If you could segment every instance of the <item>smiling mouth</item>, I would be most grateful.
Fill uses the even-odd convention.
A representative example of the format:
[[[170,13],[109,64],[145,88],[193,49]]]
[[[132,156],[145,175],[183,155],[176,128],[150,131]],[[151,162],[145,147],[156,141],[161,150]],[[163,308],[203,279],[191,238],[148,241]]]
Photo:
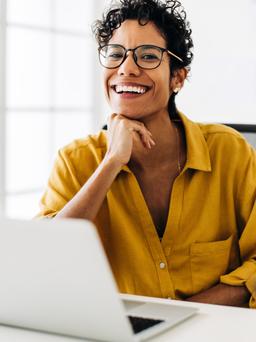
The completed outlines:
[[[111,87],[117,94],[134,94],[141,95],[146,93],[150,88],[146,86],[140,86],[142,85],[136,86],[115,85]]]

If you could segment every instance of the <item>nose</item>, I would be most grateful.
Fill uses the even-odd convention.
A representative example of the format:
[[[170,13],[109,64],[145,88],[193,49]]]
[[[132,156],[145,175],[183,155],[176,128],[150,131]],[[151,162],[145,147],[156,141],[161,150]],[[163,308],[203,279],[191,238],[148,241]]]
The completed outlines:
[[[134,60],[133,53],[132,51],[128,51],[125,59],[118,69],[118,75],[127,76],[139,76],[140,72],[141,72],[139,67],[137,65]]]

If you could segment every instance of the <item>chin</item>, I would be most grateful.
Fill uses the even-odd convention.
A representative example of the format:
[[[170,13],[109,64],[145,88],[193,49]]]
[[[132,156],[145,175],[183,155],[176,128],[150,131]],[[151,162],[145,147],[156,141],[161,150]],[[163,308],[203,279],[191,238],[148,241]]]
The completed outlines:
[[[135,113],[131,112],[126,112],[124,113],[123,111],[122,115],[129,119],[134,120],[140,120],[144,118],[145,118],[146,115],[141,113],[133,112]]]
[[[141,110],[135,110],[130,108],[130,106],[128,107],[110,107],[112,108],[112,112],[117,114],[121,114],[126,117],[130,119],[139,119],[144,117],[148,115],[143,111]]]

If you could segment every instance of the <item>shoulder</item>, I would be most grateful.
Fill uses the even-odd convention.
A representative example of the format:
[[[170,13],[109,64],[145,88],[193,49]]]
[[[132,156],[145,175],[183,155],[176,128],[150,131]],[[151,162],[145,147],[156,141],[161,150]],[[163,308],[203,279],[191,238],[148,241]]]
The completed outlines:
[[[225,145],[230,146],[228,147],[234,146],[234,148],[238,147],[243,148],[249,149],[249,151],[252,147],[248,142],[244,136],[244,135],[239,132],[233,128],[230,127],[223,124],[204,124],[200,123],[198,124],[205,139],[209,145],[212,141],[213,142],[222,146]]]
[[[209,147],[223,148],[226,146],[228,149],[233,148],[237,150],[237,151],[242,150],[251,150],[251,147],[244,136],[236,130],[223,124],[207,124],[197,123]]]
[[[222,163],[230,166],[231,165],[238,165],[242,168],[242,164],[246,168],[249,163],[254,165],[254,171],[256,168],[256,154],[255,150],[249,143],[243,135],[234,129],[225,125],[221,124],[202,124],[198,124],[206,142],[212,160],[222,160]]]
[[[92,135],[88,135],[87,137],[79,139],[74,140],[74,141],[60,149],[61,154],[73,159],[74,158],[79,158],[84,155],[100,155],[103,153],[102,152],[106,151],[106,146],[107,142],[106,135],[104,131],[100,131],[98,134]]]
[[[243,135],[236,130],[228,126],[223,124],[213,123],[206,123],[196,122],[191,120],[186,117],[183,113],[179,112],[179,115],[182,121],[186,131],[186,135],[190,135],[193,140],[198,140],[198,141],[202,140],[208,143],[213,142],[217,145],[221,143],[233,143],[235,142],[243,144],[247,142]]]
[[[215,137],[219,138],[222,137],[225,139],[226,138],[232,138],[240,140],[240,139],[245,140],[244,138],[239,132],[232,128],[223,124],[214,124],[210,123],[210,124],[197,123],[197,124],[201,130],[201,131],[206,138],[210,137],[214,138]]]
[[[56,161],[59,166],[63,165],[64,168],[69,170],[78,174],[90,174],[96,169],[103,159],[105,155],[107,147],[107,142],[106,135],[104,131],[100,131],[99,133],[94,135],[90,135],[84,138],[75,140],[69,144],[60,149],[58,154],[57,161]]]
[[[241,164],[246,165],[249,161],[255,163],[255,150],[247,141],[244,136],[234,129],[223,124],[209,123],[200,123],[190,120],[182,113],[180,113],[180,117],[185,127],[186,139],[189,155],[196,159],[203,156],[205,160],[210,160],[212,166],[218,164],[222,166],[239,165]]]

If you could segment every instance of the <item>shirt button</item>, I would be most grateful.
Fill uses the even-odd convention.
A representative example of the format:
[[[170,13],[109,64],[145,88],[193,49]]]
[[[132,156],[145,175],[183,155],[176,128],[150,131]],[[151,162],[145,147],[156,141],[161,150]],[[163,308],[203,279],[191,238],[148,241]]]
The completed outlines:
[[[163,262],[159,262],[161,263],[159,265],[160,269],[164,269],[166,266],[167,265]]]

